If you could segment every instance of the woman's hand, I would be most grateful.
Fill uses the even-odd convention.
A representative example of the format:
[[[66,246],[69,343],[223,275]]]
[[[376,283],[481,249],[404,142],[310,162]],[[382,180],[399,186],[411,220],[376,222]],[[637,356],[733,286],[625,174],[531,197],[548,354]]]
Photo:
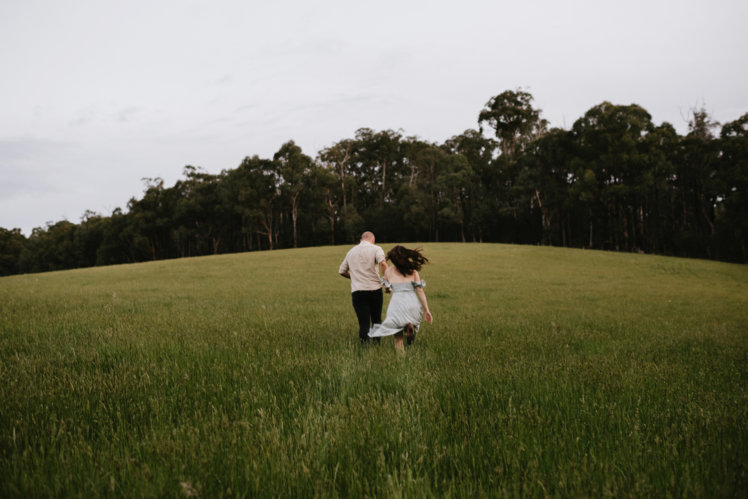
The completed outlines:
[[[424,315],[424,319],[430,324],[434,323],[433,322],[433,317],[430,311],[426,311]]]

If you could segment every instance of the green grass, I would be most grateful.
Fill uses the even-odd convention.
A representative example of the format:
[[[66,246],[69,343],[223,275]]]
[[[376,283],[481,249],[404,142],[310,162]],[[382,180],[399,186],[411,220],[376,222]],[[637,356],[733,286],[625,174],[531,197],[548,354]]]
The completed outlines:
[[[347,246],[241,254],[0,278],[0,497],[51,496],[367,496],[742,496],[748,488],[748,267],[715,262],[553,248],[476,244],[425,244],[431,263],[422,272],[435,323],[425,324],[406,356],[396,356],[390,338],[370,350],[359,348],[348,282],[335,274]]]

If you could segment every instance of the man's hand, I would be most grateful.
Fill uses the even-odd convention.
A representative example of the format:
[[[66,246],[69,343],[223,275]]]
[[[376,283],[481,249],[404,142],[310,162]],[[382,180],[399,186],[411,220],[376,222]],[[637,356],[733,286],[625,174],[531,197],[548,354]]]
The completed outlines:
[[[338,274],[345,278],[350,279],[350,274],[349,272],[343,272],[345,273],[340,273]]]

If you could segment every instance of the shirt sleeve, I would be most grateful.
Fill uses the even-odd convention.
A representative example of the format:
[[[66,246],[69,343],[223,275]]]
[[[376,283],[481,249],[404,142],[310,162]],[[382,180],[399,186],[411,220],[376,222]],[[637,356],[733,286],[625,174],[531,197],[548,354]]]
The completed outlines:
[[[380,248],[378,248],[375,256],[375,260],[376,264],[378,264],[385,260],[385,255],[382,249]]]
[[[349,266],[347,261],[347,257],[346,257],[341,264],[338,272],[339,274],[343,274],[349,271]]]

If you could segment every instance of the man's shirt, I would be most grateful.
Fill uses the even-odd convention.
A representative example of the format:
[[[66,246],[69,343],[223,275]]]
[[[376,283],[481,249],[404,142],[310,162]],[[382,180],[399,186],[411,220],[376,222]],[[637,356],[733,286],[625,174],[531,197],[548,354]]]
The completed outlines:
[[[377,267],[379,263],[385,260],[385,255],[381,247],[370,243],[367,241],[361,241],[360,244],[349,250],[339,269],[339,274],[349,273],[351,282],[351,291],[377,290],[381,288],[381,282]]]

